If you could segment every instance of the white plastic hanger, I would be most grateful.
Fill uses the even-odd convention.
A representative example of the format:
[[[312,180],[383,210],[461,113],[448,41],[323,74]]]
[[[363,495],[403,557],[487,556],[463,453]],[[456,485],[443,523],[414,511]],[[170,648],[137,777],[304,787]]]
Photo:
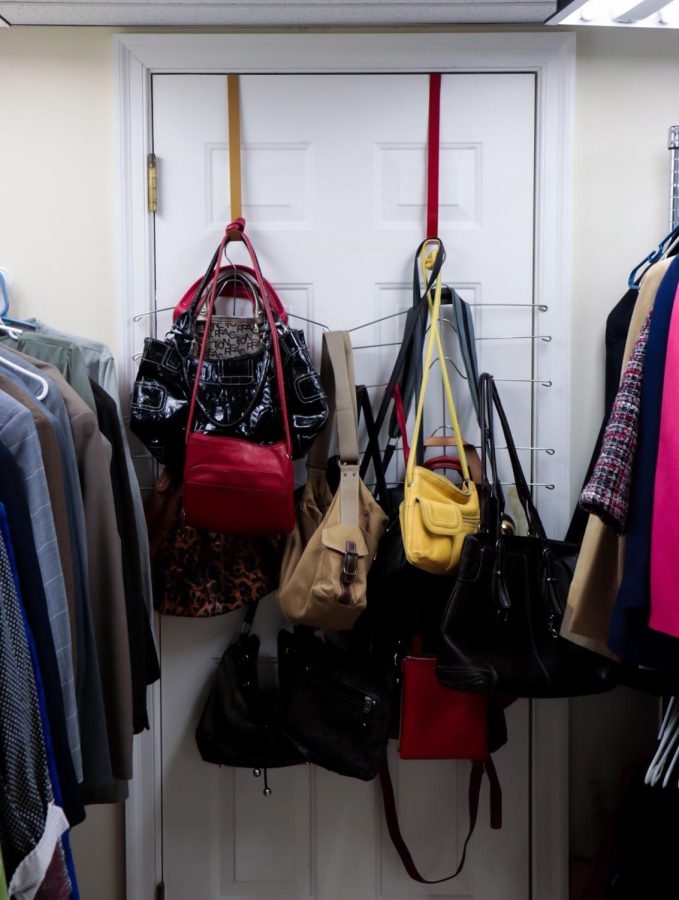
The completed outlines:
[[[49,392],[49,385],[45,378],[28,370],[4,357],[0,356],[0,364],[26,377],[39,383],[41,387],[40,392],[36,395],[38,400],[44,400],[47,396]]]
[[[20,336],[23,333],[21,329],[9,325],[0,317],[0,331],[7,333],[9,337],[16,341]]]
[[[654,786],[663,778],[663,787],[667,786],[672,772],[679,758],[679,705],[673,696],[669,703],[658,735],[659,743],[658,748],[645,776],[645,784]]]

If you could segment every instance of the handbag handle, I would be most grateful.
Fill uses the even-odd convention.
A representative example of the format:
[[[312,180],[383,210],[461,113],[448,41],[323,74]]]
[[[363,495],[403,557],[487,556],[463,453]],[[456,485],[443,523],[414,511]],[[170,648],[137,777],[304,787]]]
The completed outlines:
[[[250,299],[255,315],[262,312],[262,300],[259,293],[259,287],[254,277],[239,268],[222,267],[220,270],[217,294],[217,298],[224,297],[223,291],[227,285],[234,284],[234,299]],[[196,321],[201,320],[201,314],[206,308],[209,297],[206,297],[196,310]],[[242,286],[246,297],[235,297],[236,285]]]
[[[175,307],[173,313],[173,321],[175,322],[191,309],[193,302],[200,299],[209,281],[219,257],[216,250],[209,268],[203,277],[195,281],[186,291]],[[276,292],[269,281],[264,278],[264,283],[267,289],[267,293],[272,303],[276,315],[283,323],[287,325],[287,314]],[[242,265],[235,266],[230,264],[219,267],[220,276],[234,270],[245,275],[255,278],[255,271],[250,267]]]
[[[516,448],[510,426],[493,377],[485,372],[480,378],[482,394],[485,398],[487,420],[486,427],[488,446],[491,456],[491,464],[494,468],[493,479],[496,495],[502,498],[500,513],[504,508],[504,500],[495,462],[495,439],[493,421],[493,411],[497,412],[509,456],[518,497],[526,516],[530,534],[538,538],[546,545],[547,537],[540,516],[534,504]]]
[[[497,412],[509,454],[518,496],[528,523],[529,534],[539,541],[542,551],[542,563],[544,567],[544,586],[553,608],[558,617],[564,614],[565,599],[561,592],[556,571],[556,558],[550,545],[542,522],[531,496],[514,442],[509,423],[492,376],[485,372],[481,377],[482,394],[486,399],[491,398],[490,409],[490,424],[487,432],[492,461],[495,455],[494,430],[492,424],[492,408]],[[496,516],[497,559],[493,576],[493,591],[499,605],[506,614],[512,604],[505,578],[503,545],[504,541],[501,528],[501,518],[504,502],[498,508]],[[495,484],[493,491],[502,494],[496,467],[492,477]],[[489,510],[485,511],[484,522],[488,522]]]
[[[440,470],[453,469],[461,473],[461,461],[457,458],[446,455],[442,455],[425,460],[423,465],[433,471]],[[465,449],[467,453],[470,473],[472,480],[476,483],[482,483],[481,462],[476,448],[471,445],[466,445]]]
[[[455,326],[469,387],[470,394],[478,422],[480,418],[480,400],[478,363],[473,318],[470,307],[453,288],[452,293],[452,302],[455,321]]]
[[[394,389],[394,413],[401,435],[405,464],[407,465],[410,453],[410,447],[407,432],[407,420],[400,386],[397,382]]]
[[[389,500],[385,472],[379,445],[379,435],[376,430],[373,412],[368,392],[365,384],[356,387],[358,410],[358,419],[362,414],[364,420],[367,442],[364,459],[372,460],[376,481],[375,496],[380,500],[382,505],[389,514]]]
[[[330,413],[324,429],[312,446],[309,456],[309,468],[317,471],[326,469],[332,434],[336,423],[340,464],[340,521],[344,524],[359,525],[359,456],[357,418],[357,402],[351,341],[347,331],[336,331],[323,333],[321,364],[321,380],[327,395]]]
[[[198,365],[193,387],[186,431],[186,440],[188,444],[195,412],[197,396],[207,345],[217,292],[219,276],[218,262],[221,258],[228,243],[237,237],[245,244],[250,256],[266,314],[269,323],[274,359],[276,378],[283,421],[287,453],[292,460],[292,443],[288,415],[279,339],[271,304],[265,288],[262,273],[254,249],[245,231],[245,219],[238,219],[227,226],[216,257],[213,257],[214,274]]]
[[[468,804],[469,812],[469,826],[464,842],[461,857],[455,872],[450,875],[437,879],[426,879],[420,873],[402,834],[400,827],[392,780],[386,756],[379,773],[386,823],[391,840],[410,878],[422,884],[439,884],[453,879],[459,875],[465,865],[467,849],[477,823],[481,789],[484,771],[488,777],[490,789],[490,825],[492,829],[500,829],[502,825],[502,794],[499,779],[492,758],[489,756],[481,761],[472,761],[469,784]]]
[[[492,393],[492,380],[484,373],[479,380],[480,400],[481,460],[483,487],[481,506],[480,530],[488,534],[493,533],[497,539],[500,533],[500,522],[505,506],[504,494],[498,474],[493,420],[494,412]],[[490,476],[488,470],[490,464]]]
[[[414,261],[413,284],[413,305],[407,312],[402,342],[375,420],[376,433],[380,433],[386,420],[396,387],[399,386],[405,409],[409,406],[410,396],[415,389],[415,379],[412,368],[421,366],[421,356],[424,339],[424,325],[428,311],[428,305],[424,295],[420,296],[419,285],[418,259],[428,241],[424,240],[417,249]],[[397,421],[395,415],[390,430],[389,442],[383,457],[383,467],[386,472],[395,449],[398,432]],[[445,259],[445,248],[439,240],[439,249],[426,286],[427,291],[433,287]],[[370,461],[369,457],[364,457],[360,471],[361,478],[365,478]]]
[[[430,313],[430,332],[425,354],[424,369],[418,401],[412,442],[417,447],[422,425],[424,406],[435,342],[442,363],[441,372],[448,409],[457,443],[458,454],[461,462],[464,483],[471,481],[463,441],[456,410],[453,395],[446,367],[443,363],[444,355],[439,329],[439,320],[442,285],[440,268],[436,279],[434,296],[432,300],[430,289],[426,295]],[[406,471],[406,484],[411,485],[414,478],[417,453],[416,449],[410,454]],[[422,259],[423,274],[426,276],[424,253]],[[429,243],[440,243],[435,240]],[[437,248],[436,255],[441,251]]]

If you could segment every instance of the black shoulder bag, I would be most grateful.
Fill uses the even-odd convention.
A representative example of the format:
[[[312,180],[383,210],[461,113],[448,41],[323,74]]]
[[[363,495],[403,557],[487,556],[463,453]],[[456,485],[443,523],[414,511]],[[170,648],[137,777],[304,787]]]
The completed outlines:
[[[258,666],[260,638],[251,631],[258,603],[247,606],[240,635],[226,650],[218,666],[214,682],[196,729],[196,740],[201,757],[207,762],[222,765],[251,768],[258,770],[281,767],[304,763],[305,759],[283,733],[280,728],[281,710],[280,693],[275,689],[264,690],[260,685]],[[265,791],[269,788],[265,781]]]
[[[602,692],[614,687],[614,669],[606,659],[561,637],[559,633],[578,548],[568,543],[548,539],[532,500],[505,413],[492,377],[486,373],[481,376],[482,466],[484,474],[480,533],[466,537],[459,571],[444,615],[441,647],[437,664],[437,678],[447,686],[468,691],[541,698],[576,696]],[[505,533],[502,528],[504,498],[497,470],[493,416],[496,410],[510,457],[517,492],[528,523],[529,533],[526,537]],[[490,479],[487,473],[488,456],[490,460]]]

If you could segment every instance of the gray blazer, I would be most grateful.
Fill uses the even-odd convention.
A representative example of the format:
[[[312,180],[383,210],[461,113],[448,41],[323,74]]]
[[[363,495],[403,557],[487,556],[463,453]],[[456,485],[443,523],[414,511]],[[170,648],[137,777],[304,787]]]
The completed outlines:
[[[70,421],[82,492],[87,532],[90,599],[103,692],[113,778],[128,781],[132,776],[132,745],[133,731],[131,671],[120,539],[118,534],[109,460],[98,426],[97,417],[53,365],[40,360],[31,361],[56,384],[65,402]]]
[[[43,464],[40,444],[32,413],[18,402],[0,391],[0,440],[13,455],[22,473],[50,620],[50,627],[56,652],[65,712],[69,746],[74,761],[81,765],[80,738],[76,696],[68,602],[46,476]]]

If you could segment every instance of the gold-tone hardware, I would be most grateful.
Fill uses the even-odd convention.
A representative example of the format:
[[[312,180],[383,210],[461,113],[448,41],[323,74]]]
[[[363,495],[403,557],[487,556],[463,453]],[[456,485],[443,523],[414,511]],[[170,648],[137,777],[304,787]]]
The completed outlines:
[[[158,207],[157,188],[157,172],[156,155],[152,153],[147,156],[147,189],[148,211],[153,213],[157,212]]]
[[[511,516],[506,513],[502,515],[500,529],[501,527],[501,533],[506,536],[511,535],[515,533],[515,524]]]

